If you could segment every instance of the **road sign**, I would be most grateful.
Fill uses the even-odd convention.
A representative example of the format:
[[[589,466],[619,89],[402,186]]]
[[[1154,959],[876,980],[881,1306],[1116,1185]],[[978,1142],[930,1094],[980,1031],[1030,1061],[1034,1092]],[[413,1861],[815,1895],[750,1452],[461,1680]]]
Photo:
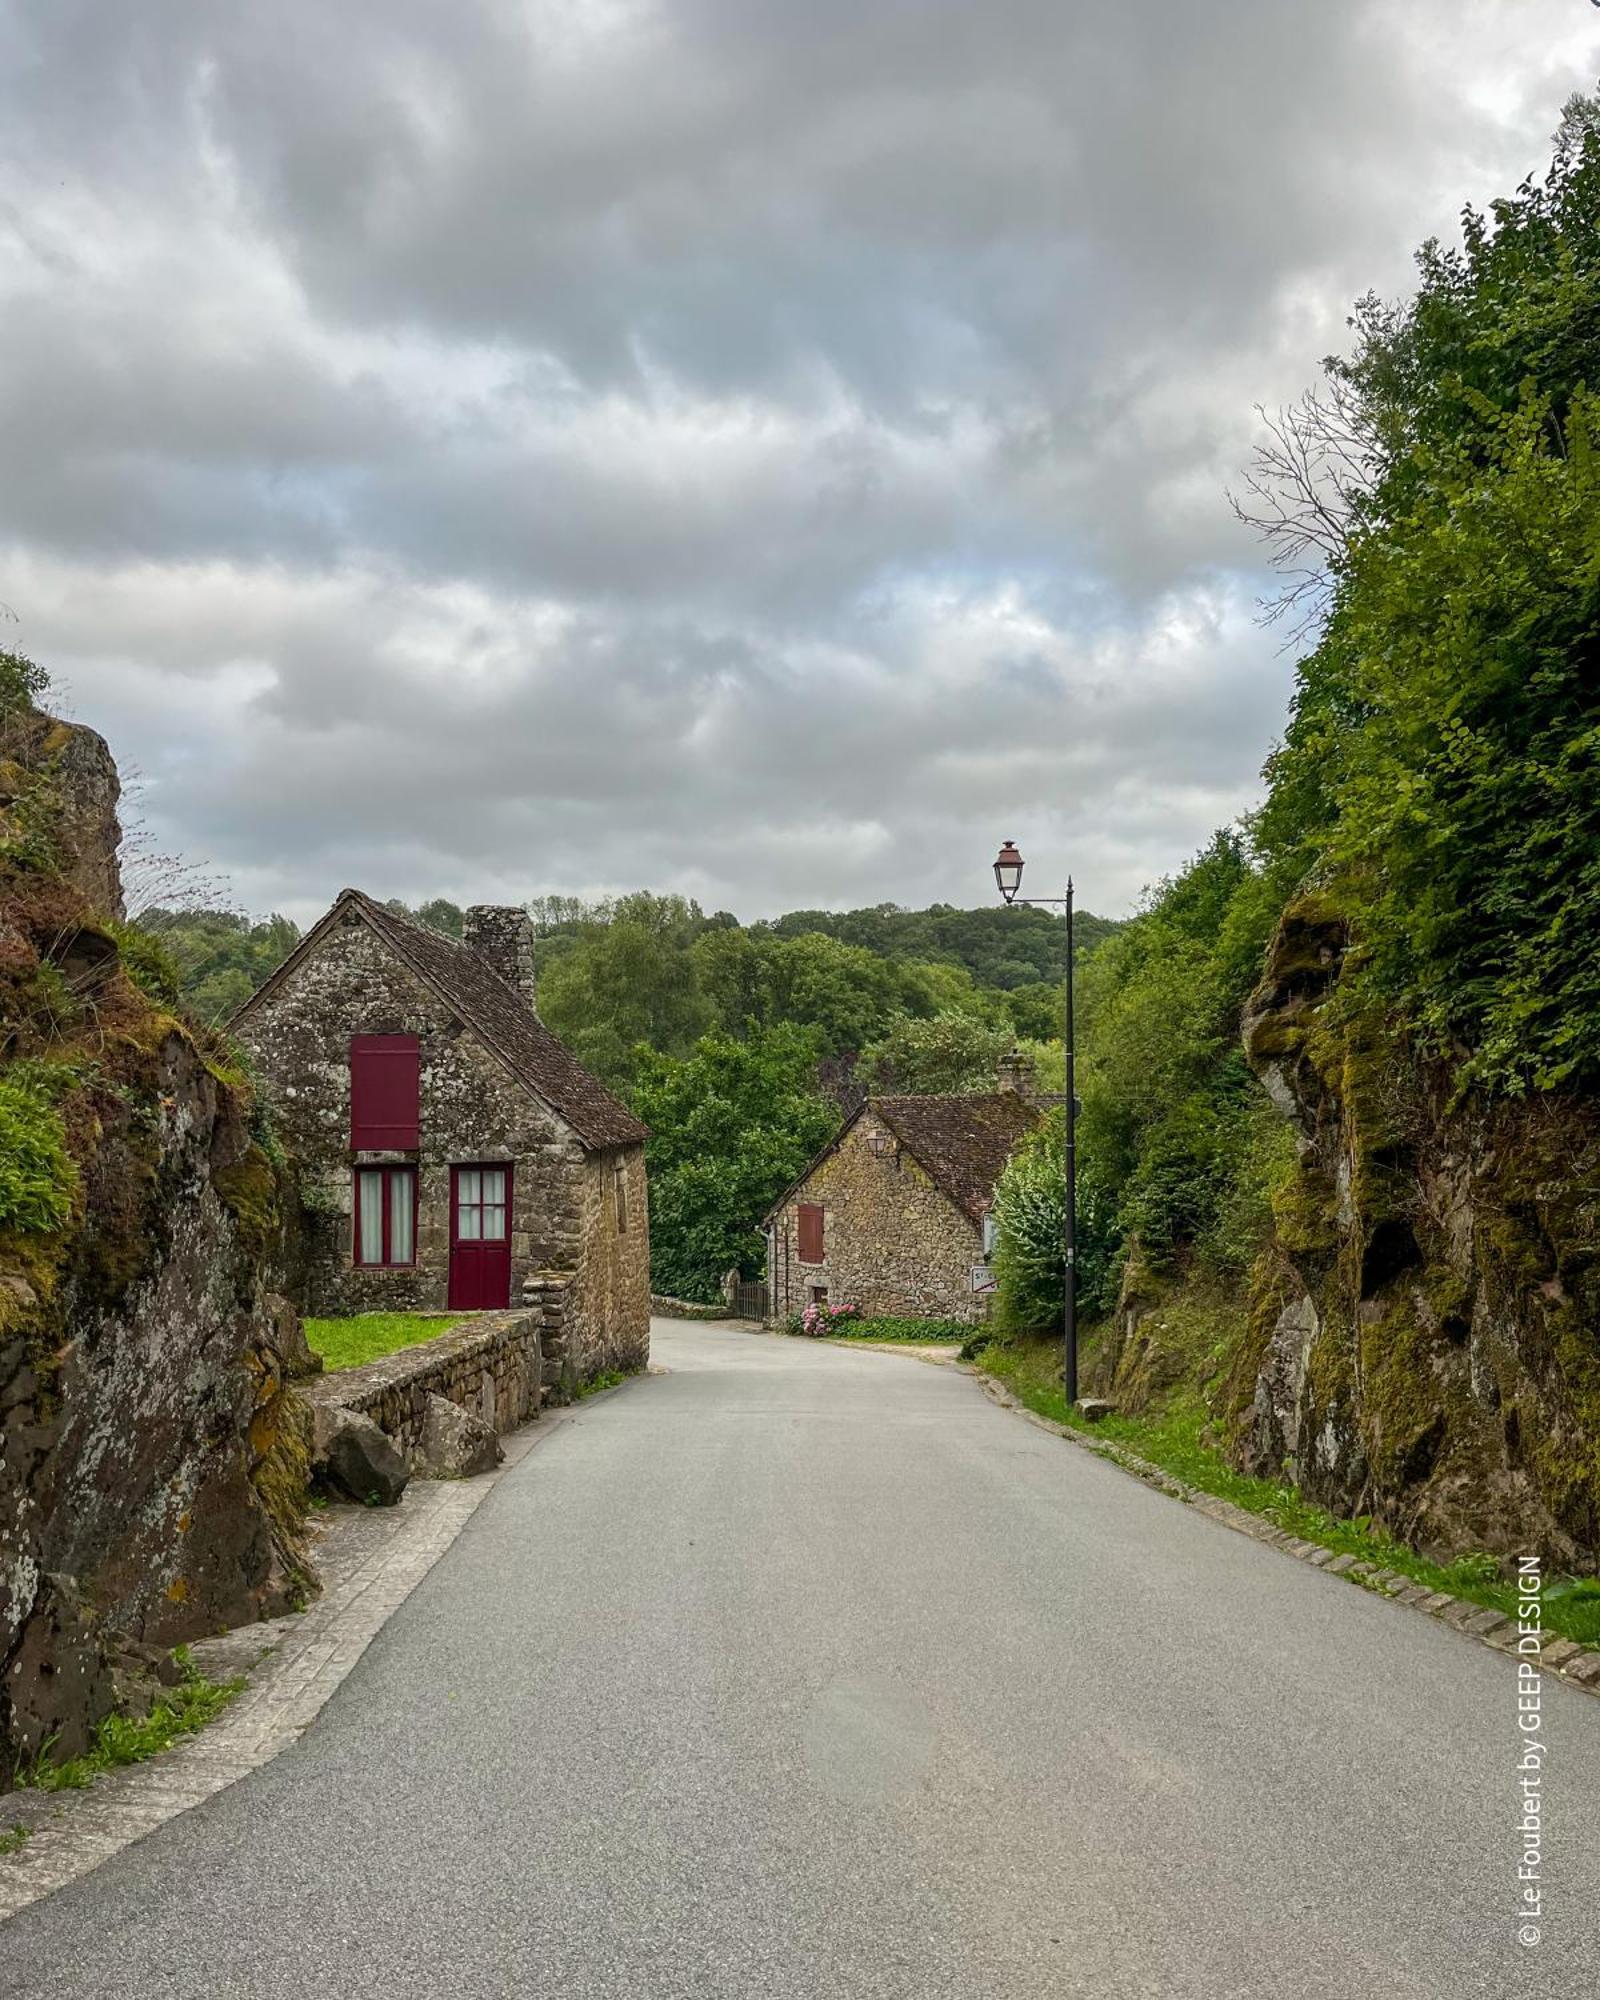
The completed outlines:
[[[996,1288],[996,1282],[990,1267],[986,1264],[979,1263],[971,1267],[970,1276],[970,1288],[973,1294],[982,1295],[994,1292]]]

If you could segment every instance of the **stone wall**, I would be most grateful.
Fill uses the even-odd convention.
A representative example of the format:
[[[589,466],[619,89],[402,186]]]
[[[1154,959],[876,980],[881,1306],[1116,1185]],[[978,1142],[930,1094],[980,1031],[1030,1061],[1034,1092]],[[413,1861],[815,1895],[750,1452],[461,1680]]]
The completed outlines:
[[[773,1311],[779,1316],[804,1310],[816,1288],[824,1288],[830,1305],[858,1304],[865,1313],[980,1321],[986,1316],[986,1300],[971,1291],[970,1268],[982,1260],[982,1231],[938,1189],[914,1159],[895,1144],[891,1152],[873,1153],[871,1142],[893,1140],[868,1109],[779,1212],[769,1235],[769,1269],[773,1278]],[[798,1212],[801,1203],[820,1203],[824,1209],[824,1260],[819,1266],[800,1262]]]
[[[506,1161],[513,1166],[512,1298],[526,1274],[539,1267],[576,1268],[591,1228],[593,1162],[566,1124],[514,1080],[500,1061],[388,949],[355,912],[329,932],[279,988],[264,995],[238,1024],[237,1033],[270,1095],[278,1128],[298,1168],[308,1223],[307,1309],[323,1313],[447,1308],[451,1164]],[[352,1257],[353,1174],[349,1146],[349,1043],[356,1034],[415,1034],[421,1047],[420,1152],[414,1156],[418,1171],[417,1263],[404,1269],[358,1269]]]
[[[589,1156],[581,1182],[581,1236],[571,1300],[570,1360],[581,1378],[605,1371],[630,1372],[647,1366],[649,1350],[649,1226],[646,1172],[642,1148],[635,1147]],[[617,1183],[621,1181],[620,1217]]]
[[[523,1308],[539,1326],[543,1392],[548,1401],[568,1401],[583,1378],[572,1337],[572,1310],[575,1279],[572,1273],[546,1270],[532,1275],[524,1282],[522,1294]]]
[[[501,1314],[478,1314],[435,1338],[361,1366],[328,1374],[308,1384],[305,1393],[311,1402],[349,1409],[369,1418],[409,1455],[419,1444],[427,1399],[435,1395],[472,1412],[497,1433],[509,1432],[536,1415],[542,1398],[542,1312],[526,1308]]]

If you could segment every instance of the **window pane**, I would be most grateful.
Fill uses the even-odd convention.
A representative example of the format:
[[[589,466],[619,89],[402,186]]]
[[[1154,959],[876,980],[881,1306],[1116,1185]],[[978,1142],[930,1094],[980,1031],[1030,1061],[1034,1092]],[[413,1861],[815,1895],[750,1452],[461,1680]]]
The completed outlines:
[[[381,1264],[383,1260],[383,1214],[384,1176],[381,1172],[365,1171],[358,1175],[358,1208],[356,1261],[363,1264]]]
[[[481,1176],[477,1170],[461,1169],[458,1174],[458,1202],[460,1206],[476,1205],[482,1199],[480,1186]]]
[[[485,1241],[503,1241],[505,1237],[505,1222],[506,1212],[503,1206],[486,1204],[481,1212],[482,1216],[482,1236]]]
[[[480,1208],[475,1206],[458,1206],[457,1233],[458,1239],[462,1241],[476,1241],[480,1239],[482,1212]]]
[[[391,1174],[389,1181],[390,1236],[389,1261],[393,1264],[411,1264],[414,1256],[413,1228],[414,1222],[414,1177],[404,1171]]]
[[[482,1198],[485,1204],[503,1205],[505,1198],[505,1174],[503,1170],[484,1170],[481,1176],[482,1184]]]

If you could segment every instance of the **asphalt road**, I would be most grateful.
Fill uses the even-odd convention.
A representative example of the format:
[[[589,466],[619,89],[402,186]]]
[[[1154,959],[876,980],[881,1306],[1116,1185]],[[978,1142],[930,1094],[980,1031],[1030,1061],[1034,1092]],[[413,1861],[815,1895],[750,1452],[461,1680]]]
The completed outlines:
[[[0,1994],[124,2000],[478,1999],[489,1996],[814,2000],[1133,2000],[1346,2000],[1594,1993],[1600,1986],[1600,1702],[1546,1682],[1550,1759],[1542,1942],[1515,1944],[1517,1746],[1513,1671],[1505,1659],[1219,1526],[990,1404],[966,1376],[899,1357],[671,1324],[657,1326],[657,1374],[595,1403],[507,1475],[295,1749],[0,1929]]]

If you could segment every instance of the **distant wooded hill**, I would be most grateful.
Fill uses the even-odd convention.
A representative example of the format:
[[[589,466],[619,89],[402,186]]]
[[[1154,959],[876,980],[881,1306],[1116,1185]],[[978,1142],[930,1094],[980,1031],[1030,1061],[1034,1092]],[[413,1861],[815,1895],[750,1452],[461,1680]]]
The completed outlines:
[[[599,1072],[624,1083],[634,1043],[675,1054],[707,1030],[740,1033],[750,1021],[766,1027],[780,1020],[817,1031],[825,1057],[858,1052],[887,1034],[898,1016],[927,1020],[955,1012],[1030,1040],[1057,1037],[1065,935],[1060,914],[1034,907],[959,909],[944,903],[913,911],[890,903],[846,912],[806,909],[744,926],[729,912],[704,913],[693,901],[642,893],[597,904],[549,895],[528,904],[541,939],[540,970],[544,1012]],[[172,956],[187,1003],[206,1021],[224,1021],[260,985],[300,937],[297,925],[279,914],[261,921],[227,911],[155,909],[140,919]],[[461,935],[462,909],[444,898],[404,908],[449,936]],[[1084,912],[1075,921],[1080,960],[1121,927],[1118,922]]]

